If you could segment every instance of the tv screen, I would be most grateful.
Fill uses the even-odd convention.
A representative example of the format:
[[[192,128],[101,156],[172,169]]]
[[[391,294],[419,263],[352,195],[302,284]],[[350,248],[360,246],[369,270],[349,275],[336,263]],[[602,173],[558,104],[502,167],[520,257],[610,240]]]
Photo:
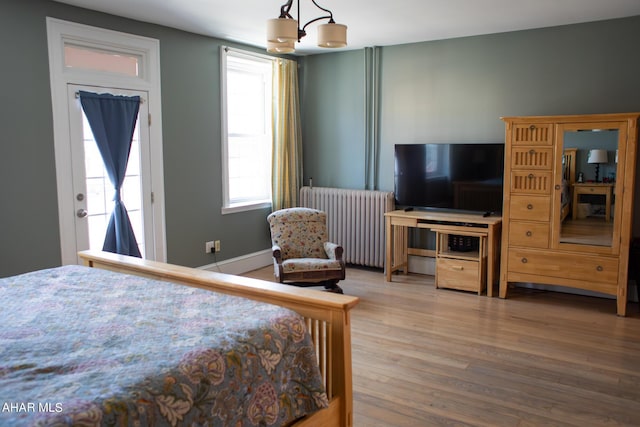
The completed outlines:
[[[395,173],[394,188],[397,206],[404,207],[425,208],[480,212],[502,212],[504,156],[504,143],[458,144],[430,144],[395,144]]]

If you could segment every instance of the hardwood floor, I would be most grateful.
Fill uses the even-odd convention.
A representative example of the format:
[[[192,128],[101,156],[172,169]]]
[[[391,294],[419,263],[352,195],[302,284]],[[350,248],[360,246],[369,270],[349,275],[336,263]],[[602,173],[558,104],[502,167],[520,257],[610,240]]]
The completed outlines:
[[[606,222],[601,218],[593,218],[579,219],[573,220],[569,215],[562,223],[561,227],[560,242],[565,243],[587,244],[601,246],[611,246],[613,233],[613,221]]]
[[[617,317],[615,300],[519,288],[512,290],[506,300],[457,291],[434,288],[433,277],[418,275],[395,275],[392,283],[385,282],[382,271],[349,267],[346,280],[340,283],[346,294],[360,296],[360,304],[352,311],[354,427],[412,426],[640,426],[640,316],[637,303],[630,303],[627,318]],[[272,268],[265,268],[246,275],[272,281]]]

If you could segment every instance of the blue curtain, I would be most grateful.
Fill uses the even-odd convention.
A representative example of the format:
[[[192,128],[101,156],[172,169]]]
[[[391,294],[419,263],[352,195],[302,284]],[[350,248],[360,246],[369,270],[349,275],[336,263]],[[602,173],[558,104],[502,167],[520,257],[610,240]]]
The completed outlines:
[[[96,141],[110,179],[115,189],[114,201],[115,205],[108,225],[103,247],[104,251],[139,257],[141,256],[127,211],[121,199],[121,189],[126,170],[134,131],[137,120],[140,102],[140,96],[129,97],[80,91],[80,101]]]

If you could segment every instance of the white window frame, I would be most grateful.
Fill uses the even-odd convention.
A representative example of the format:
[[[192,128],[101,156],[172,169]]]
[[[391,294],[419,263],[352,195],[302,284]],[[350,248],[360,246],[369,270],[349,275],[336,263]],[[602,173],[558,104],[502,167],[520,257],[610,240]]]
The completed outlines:
[[[153,126],[149,127],[150,156],[151,164],[151,187],[153,191],[153,253],[146,253],[146,258],[166,262],[166,241],[164,195],[160,73],[159,40],[47,17],[46,17],[54,133],[57,189],[59,197],[65,197],[69,200],[73,199],[73,184],[72,169],[69,156],[69,117],[67,95],[67,85],[71,84],[128,89],[145,91],[149,94],[148,107]],[[139,75],[135,77],[91,70],[67,68],[64,63],[64,47],[66,43],[134,55],[140,58],[140,66]],[[61,256],[63,264],[77,264],[77,256],[75,252],[75,230],[73,205],[59,203],[59,213]]]
[[[221,60],[221,119],[222,141],[222,186],[223,200],[221,212],[224,214],[260,209],[269,208],[273,205],[271,200],[252,201],[239,203],[231,203],[229,192],[229,141],[228,122],[227,99],[227,55],[230,54],[260,61],[273,63],[275,59],[269,56],[232,48],[225,46],[221,46],[220,56]],[[267,100],[272,109],[271,99]],[[273,123],[270,119],[267,123]],[[271,143],[271,137],[268,142]],[[271,176],[268,181],[271,182]]]

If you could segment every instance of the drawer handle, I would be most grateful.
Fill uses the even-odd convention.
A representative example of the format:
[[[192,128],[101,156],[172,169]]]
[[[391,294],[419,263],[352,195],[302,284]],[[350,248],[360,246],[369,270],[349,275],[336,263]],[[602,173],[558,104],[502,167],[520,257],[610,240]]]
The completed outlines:
[[[561,188],[561,186],[559,185],[555,185],[555,190],[560,190]]]
[[[534,149],[531,149],[529,152],[530,155],[534,155],[536,153]]]
[[[528,204],[527,207],[528,210],[532,210],[533,209],[533,205],[532,204]]]
[[[596,270],[600,272],[604,270],[605,269],[601,266],[599,264],[596,268]]]
[[[463,266],[452,266],[452,268],[453,270],[462,271],[464,270]]]
[[[526,234],[527,237],[531,237],[532,236],[532,232],[531,231],[527,231]]]
[[[529,173],[528,178],[531,179],[535,178],[535,175],[534,174],[530,174]]]
[[[521,260],[522,263],[526,264],[528,261],[526,257],[523,257]]]
[[[530,130],[532,130],[536,129],[536,126],[534,125],[530,125]]]

